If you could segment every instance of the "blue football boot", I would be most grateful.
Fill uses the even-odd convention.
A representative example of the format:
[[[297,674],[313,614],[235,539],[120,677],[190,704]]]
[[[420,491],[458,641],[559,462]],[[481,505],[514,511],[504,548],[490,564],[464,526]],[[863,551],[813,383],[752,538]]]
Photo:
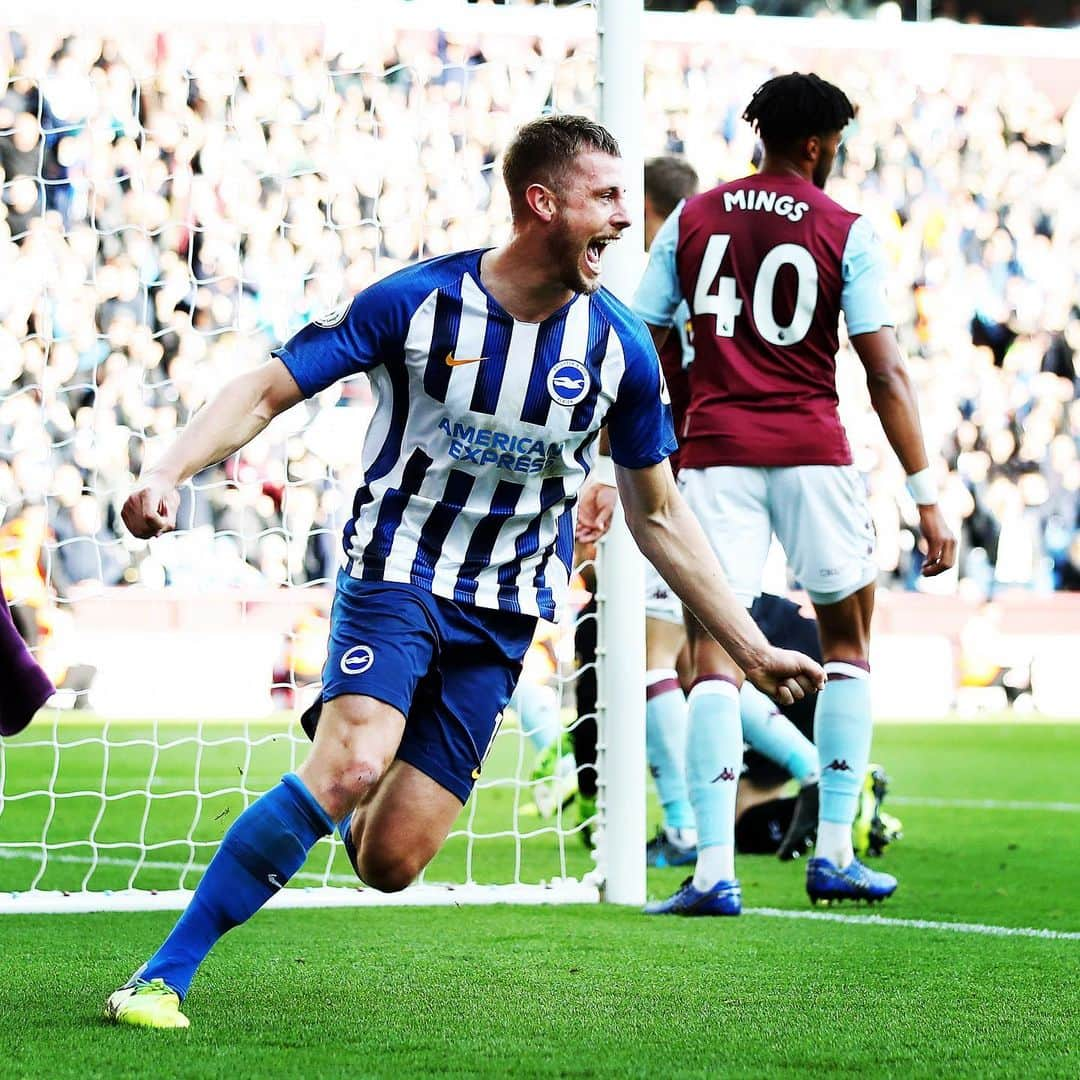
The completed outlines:
[[[721,881],[707,891],[700,891],[693,886],[693,877],[688,877],[674,895],[666,900],[647,904],[644,909],[645,914],[671,914],[687,916],[735,916],[740,914],[742,909],[741,887],[737,879]]]
[[[648,841],[646,848],[646,860],[648,866],[661,868],[682,866],[695,863],[697,859],[696,843],[682,844],[677,842],[678,836],[683,830],[671,830],[661,827],[652,840]],[[671,832],[676,832],[676,837],[671,836]]]
[[[869,869],[855,857],[846,869],[840,870],[829,859],[814,857],[807,863],[806,887],[808,896],[813,903],[841,900],[864,900],[870,903],[880,901],[892,895],[897,887],[897,879],[889,874]]]

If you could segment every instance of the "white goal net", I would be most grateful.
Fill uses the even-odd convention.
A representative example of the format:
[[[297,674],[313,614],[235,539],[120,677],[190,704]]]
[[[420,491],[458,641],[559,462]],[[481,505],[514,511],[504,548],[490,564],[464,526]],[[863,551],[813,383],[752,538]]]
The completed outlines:
[[[348,25],[319,18],[293,25],[185,23],[153,30],[135,18],[29,22],[0,39],[6,86],[0,89],[0,267],[0,553],[4,586],[16,620],[60,690],[26,732],[0,746],[0,910],[76,910],[108,906],[175,906],[187,899],[231,820],[306,753],[297,711],[317,693],[333,577],[372,398],[363,377],[332,388],[282,417],[243,452],[195,477],[184,491],[177,533],[145,545],[122,530],[118,511],[135,475],[227,378],[262,361],[273,346],[365,285],[416,259],[499,241],[509,219],[496,159],[515,127],[548,108],[597,114],[595,11],[532,10],[493,24],[441,29],[429,10],[389,3]],[[476,790],[440,855],[399,902],[596,900],[603,890],[606,786],[595,804],[589,730],[595,722],[595,661],[575,662],[575,628],[598,624],[581,578],[558,630],[535,646],[516,708],[508,712]],[[336,839],[320,843],[278,904],[367,902]],[[643,820],[630,833],[640,863]]]

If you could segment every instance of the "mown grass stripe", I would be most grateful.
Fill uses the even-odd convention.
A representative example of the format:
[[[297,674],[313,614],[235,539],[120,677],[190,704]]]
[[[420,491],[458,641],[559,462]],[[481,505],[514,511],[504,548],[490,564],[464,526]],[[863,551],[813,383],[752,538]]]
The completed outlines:
[[[887,802],[891,805],[901,805],[932,808],[1033,811],[1073,813],[1080,812],[1080,803],[1057,801],[1040,801],[944,798],[920,796],[898,796],[888,795]]]
[[[1043,928],[1011,927],[977,923],[967,923],[930,920],[895,918],[873,914],[863,915],[851,915],[839,913],[763,907],[744,909],[744,914],[765,917],[822,921],[847,924],[892,927],[921,930],[940,931],[1002,937],[1029,937],[1060,940],[1080,940],[1080,932],[1058,931]]]

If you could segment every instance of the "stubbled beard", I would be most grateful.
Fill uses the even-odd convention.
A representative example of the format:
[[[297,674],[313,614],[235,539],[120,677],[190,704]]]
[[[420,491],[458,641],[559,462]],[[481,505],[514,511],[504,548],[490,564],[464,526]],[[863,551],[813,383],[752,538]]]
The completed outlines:
[[[600,287],[600,278],[586,280],[582,275],[579,267],[575,264],[561,279],[562,284],[573,291],[581,294],[590,295],[596,292]]]
[[[599,280],[587,281],[582,274],[580,266],[581,251],[577,250],[566,235],[562,234],[552,241],[551,250],[552,260],[557,267],[560,283],[573,292],[592,295],[599,287]]]

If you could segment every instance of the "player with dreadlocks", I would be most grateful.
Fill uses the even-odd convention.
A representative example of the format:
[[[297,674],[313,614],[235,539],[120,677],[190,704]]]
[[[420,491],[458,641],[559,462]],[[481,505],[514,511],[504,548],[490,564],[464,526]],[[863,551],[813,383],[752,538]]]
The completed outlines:
[[[855,350],[866,369],[870,400],[908,477],[908,488],[918,507],[927,577],[953,565],[956,544],[941,514],[923,443],[916,399],[896,342],[885,294],[883,258],[868,221],[835,203],[822,190],[855,110],[843,91],[814,75],[796,73],[773,78],[758,89],[743,114],[763,141],[761,172],[720,186],[681,203],[656,236],[635,305],[660,348],[668,336],[681,301],[690,305],[695,357],[690,373],[690,402],[680,439],[680,486],[707,533],[737,595],[748,607],[761,592],[761,577],[773,532],[816,609],[828,681],[817,705],[814,733],[820,760],[820,802],[816,851],[806,870],[809,898],[882,900],[896,889],[896,878],[866,869],[853,854],[851,829],[869,759],[871,722],[868,651],[875,578],[874,537],[865,495],[837,409],[835,366],[841,311]],[[695,682],[688,698],[687,782],[699,836],[696,872],[673,897],[650,908],[655,913],[738,914],[742,898],[734,870],[735,795],[744,752],[738,690],[743,674],[709,635],[701,635],[694,645]]]

